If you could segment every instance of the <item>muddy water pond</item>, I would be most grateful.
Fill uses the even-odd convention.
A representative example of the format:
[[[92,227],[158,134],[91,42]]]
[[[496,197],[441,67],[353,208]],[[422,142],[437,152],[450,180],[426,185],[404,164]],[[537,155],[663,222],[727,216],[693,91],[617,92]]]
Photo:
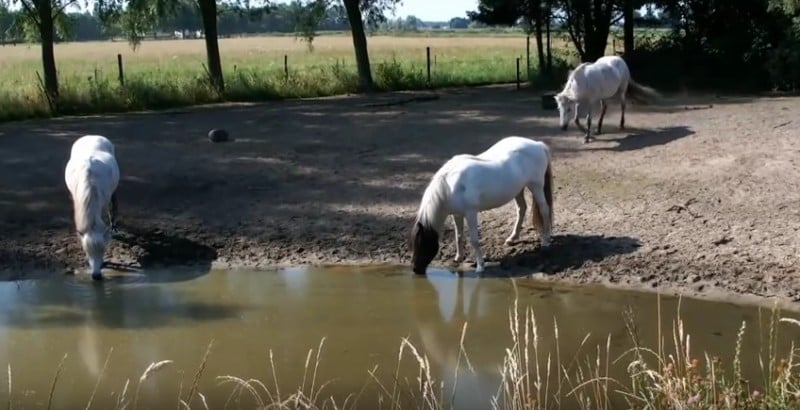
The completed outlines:
[[[635,316],[636,331],[643,345],[657,347],[659,305],[656,294],[607,290],[601,287],[562,288],[526,279],[460,277],[445,271],[433,271],[426,277],[413,277],[405,267],[297,268],[268,271],[239,271],[176,269],[138,273],[113,273],[110,279],[99,284],[81,276],[57,276],[0,283],[0,403],[9,401],[5,367],[10,365],[12,407],[46,409],[60,361],[64,360],[52,393],[53,408],[85,408],[91,397],[93,408],[108,409],[118,406],[127,380],[131,381],[124,396],[130,406],[138,386],[138,408],[174,408],[193,391],[200,392],[210,408],[252,408],[254,400],[246,394],[230,397],[236,386],[216,378],[227,375],[260,380],[276,395],[275,374],[282,399],[302,385],[309,349],[314,349],[305,389],[309,390],[319,342],[324,338],[314,389],[327,382],[318,398],[334,397],[341,406],[349,394],[348,407],[377,408],[379,392],[395,388],[420,396],[415,387],[420,368],[408,350],[397,367],[403,337],[428,358],[432,378],[444,382],[444,402],[448,405],[457,372],[455,408],[486,409],[498,388],[505,350],[512,346],[508,317],[516,296],[521,311],[529,306],[535,311],[543,378],[548,352],[556,362],[554,319],[558,325],[558,353],[564,366],[571,368],[596,356],[597,349],[611,334],[610,376],[626,382],[625,359],[612,362],[632,344],[622,313],[628,306]],[[743,372],[757,386],[762,378],[757,359],[769,321],[769,309],[683,298],[679,304],[693,352],[701,359],[705,350],[730,365],[741,321],[748,323],[743,342]],[[660,297],[661,325],[666,346],[672,346],[671,325],[678,307],[678,298]],[[800,336],[800,329],[780,323],[779,350]],[[140,377],[149,364],[163,360],[174,361],[139,384]],[[463,323],[468,322],[463,345],[473,370],[469,370],[463,358],[456,373]],[[190,408],[205,408],[199,395],[193,395]],[[574,397],[565,398],[564,409],[574,405]],[[382,407],[392,407],[384,392]],[[200,365],[212,340],[208,358]],[[549,393],[558,388],[554,378]],[[565,393],[570,382],[562,380]],[[265,401],[268,394],[257,388]],[[782,316],[799,317],[785,311]]]

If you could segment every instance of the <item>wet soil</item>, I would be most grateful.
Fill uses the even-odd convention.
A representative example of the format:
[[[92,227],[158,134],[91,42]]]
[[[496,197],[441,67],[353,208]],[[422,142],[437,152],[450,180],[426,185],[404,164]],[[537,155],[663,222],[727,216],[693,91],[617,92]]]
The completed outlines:
[[[106,134],[116,145],[123,178],[118,191],[121,229],[107,256],[112,263],[135,268],[189,262],[225,267],[263,268],[275,265],[409,263],[407,235],[425,185],[437,168],[453,154],[481,152],[503,136],[519,135],[548,142],[554,151],[555,216],[554,247],[541,253],[530,219],[526,220],[521,242],[510,246],[504,244],[516,215],[512,204],[480,214],[482,247],[490,264],[489,275],[532,275],[548,279],[675,291],[691,295],[732,294],[800,301],[800,142],[796,130],[800,98],[725,98],[670,96],[670,102],[656,106],[629,106],[625,130],[618,129],[619,105],[610,104],[602,133],[595,142],[583,145],[581,130],[559,131],[556,112],[541,110],[538,93],[503,86],[440,91],[435,100],[418,93],[354,96],[250,105],[240,104],[163,112],[32,121],[0,125],[0,266],[13,278],[36,269],[84,269],[84,260],[71,223],[71,204],[62,178],[71,142],[82,134]],[[448,223],[436,266],[470,270],[451,264],[454,253],[452,226]],[[213,144],[206,136],[211,128],[227,129],[233,141]]]

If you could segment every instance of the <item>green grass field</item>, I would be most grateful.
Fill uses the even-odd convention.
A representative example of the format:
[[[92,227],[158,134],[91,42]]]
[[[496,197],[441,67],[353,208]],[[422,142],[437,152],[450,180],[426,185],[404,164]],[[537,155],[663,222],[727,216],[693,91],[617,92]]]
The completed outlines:
[[[327,96],[356,91],[357,79],[352,40],[348,33],[326,33],[316,38],[311,51],[306,43],[292,36],[276,35],[219,39],[227,92],[221,97],[210,87],[205,70],[205,49],[203,39],[144,41],[135,52],[125,41],[58,43],[55,50],[60,86],[59,113],[67,114],[114,112],[184,106],[223,101],[261,101],[270,99]],[[415,89],[511,82],[516,81],[516,59],[520,58],[521,79],[526,80],[526,40],[523,32],[512,30],[469,31],[457,36],[454,31],[447,31],[397,35],[373,35],[368,38],[373,77],[380,90]],[[40,87],[41,57],[39,44],[2,45],[0,64],[0,121],[52,115]],[[568,51],[566,38],[559,36],[553,39],[554,54],[564,57]],[[124,85],[118,80],[117,53],[123,56]],[[426,46],[431,50],[430,85],[428,79]],[[536,67],[535,46],[531,44],[531,67]],[[612,52],[613,42],[610,36],[608,52]]]

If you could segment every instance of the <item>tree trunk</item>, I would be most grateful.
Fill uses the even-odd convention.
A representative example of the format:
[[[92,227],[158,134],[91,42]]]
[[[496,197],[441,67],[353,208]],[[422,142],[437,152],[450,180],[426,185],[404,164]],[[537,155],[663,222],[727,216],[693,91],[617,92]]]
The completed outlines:
[[[548,72],[552,73],[552,61],[551,38],[551,28],[552,6],[548,1],[545,17],[546,27],[546,44],[547,64],[547,68]]]
[[[207,64],[211,83],[220,94],[224,91],[224,80],[223,76],[218,42],[217,19],[217,7],[216,0],[198,0],[198,4],[202,15],[205,37],[204,35],[207,54]]]
[[[545,51],[543,41],[543,20],[541,11],[541,7],[536,15],[535,14],[534,27],[536,40],[537,50],[538,66],[540,73],[546,73],[547,71],[545,56]]]
[[[623,6],[624,32],[624,54],[631,54],[634,50],[634,21],[633,4],[633,0],[624,0]]]
[[[367,46],[367,42],[361,12],[359,6],[359,0],[344,0],[346,10],[351,30],[357,64],[359,79],[359,88],[361,92],[368,92],[372,90],[373,84]]]
[[[590,35],[586,34],[584,38],[585,44],[585,61],[594,61],[605,55],[605,51],[607,47],[608,38],[610,27],[607,25],[598,24],[600,25],[595,26],[595,30]]]
[[[51,0],[37,2],[37,6],[42,57],[44,81],[45,92],[47,93],[50,99],[57,99],[59,94],[59,89],[58,78],[54,54],[54,20]]]

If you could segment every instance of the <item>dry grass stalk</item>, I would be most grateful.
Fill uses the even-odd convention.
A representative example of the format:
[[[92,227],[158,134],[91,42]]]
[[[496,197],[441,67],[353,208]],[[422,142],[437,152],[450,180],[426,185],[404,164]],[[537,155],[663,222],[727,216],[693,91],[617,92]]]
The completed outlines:
[[[188,394],[187,394],[185,401],[190,404],[198,387],[201,376],[205,369],[206,364],[214,341],[212,339],[208,345],[205,353],[196,373],[192,384]]]
[[[174,362],[171,360],[165,360],[157,362],[152,362],[146,369],[140,377],[136,389],[134,397],[133,406],[133,410],[137,409],[138,400],[141,384],[152,377],[158,372],[167,366]]]
[[[86,410],[90,409],[91,405],[96,394],[98,388],[102,380],[109,361],[111,356],[113,352],[113,348],[114,347],[110,348],[106,358],[104,364],[98,377],[94,387],[92,393],[86,406]]]
[[[64,363],[67,357],[67,354],[64,354],[59,364],[52,382],[48,400],[48,404],[47,408],[48,410],[52,408],[52,404],[54,395],[55,388],[61,372],[63,368]]]

